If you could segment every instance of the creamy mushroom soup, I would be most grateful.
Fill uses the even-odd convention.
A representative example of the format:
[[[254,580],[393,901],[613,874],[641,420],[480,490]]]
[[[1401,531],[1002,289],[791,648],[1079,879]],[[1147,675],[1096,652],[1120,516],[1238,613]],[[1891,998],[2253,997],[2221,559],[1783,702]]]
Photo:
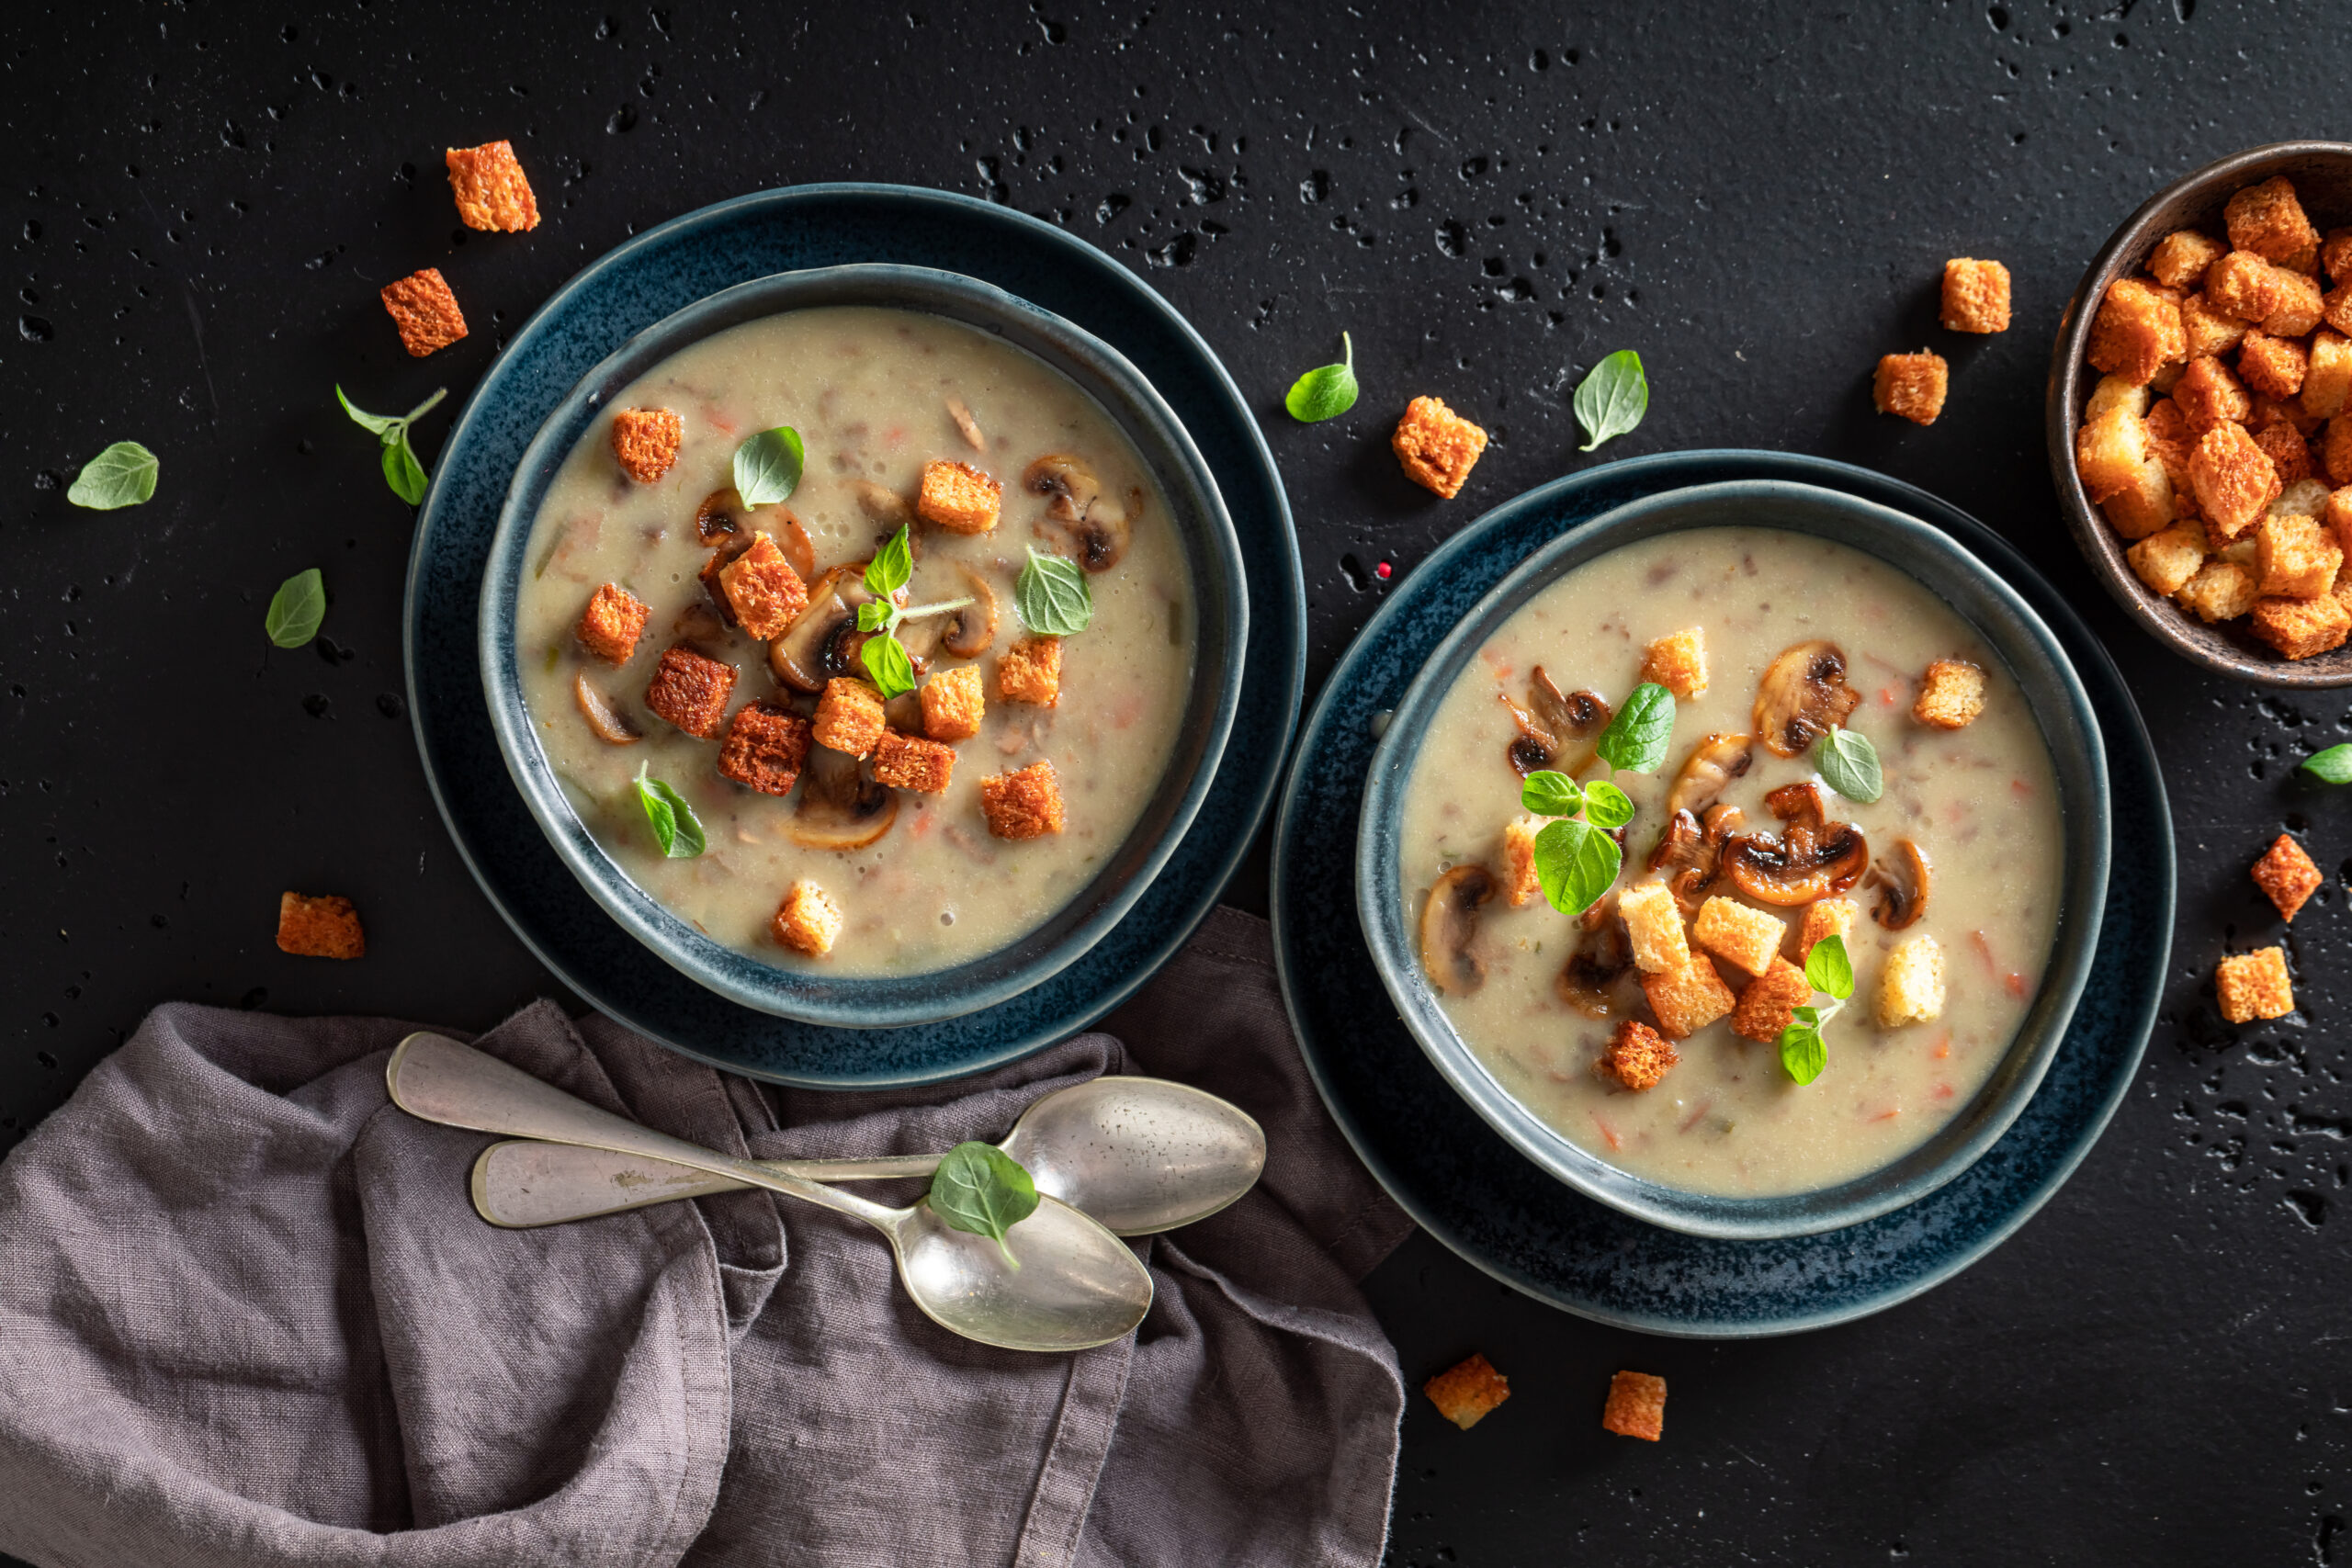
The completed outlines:
[[[2012,676],[1969,626],[1917,582],[1869,555],[1815,537],[1777,530],[1719,528],[1676,533],[1627,546],[1569,571],[1522,606],[1475,656],[1442,703],[1408,784],[1403,827],[1404,895],[1445,1012],[1471,1051],[1508,1092],[1570,1141],[1632,1174],[1681,1190],[1731,1196],[1788,1195],[1860,1177],[1917,1146],[1971,1100],[2008,1047],[2036,992],[2051,951],[2061,891],[2061,818],[2053,772],[2036,722]],[[1635,805],[1614,890],[1579,919],[1555,910],[1505,843],[1534,828],[1521,806],[1521,769],[1548,766],[1588,782],[1612,777]],[[1794,1005],[1829,1006],[1799,975],[1809,910],[1816,931],[1844,929],[1856,982],[1851,1000],[1821,1028],[1826,1062],[1810,1084],[1794,1081],[1776,1041]],[[1706,684],[1678,702],[1666,758],[1648,774],[1616,773],[1591,754],[1611,710],[1645,678],[1689,683],[1694,650]],[[1882,760],[1884,794],[1870,805],[1843,798],[1822,782],[1816,736],[1839,716]],[[1713,975],[1674,966],[1676,947]]]
[[[712,937],[775,965],[841,975],[904,975],[940,969],[998,950],[1042,924],[1088,883],[1132,830],[1169,764],[1193,672],[1192,584],[1168,506],[1138,453],[1085,391],[1035,358],[979,331],[928,314],[866,307],[791,311],[721,332],[665,360],[614,398],[563,462],[533,525],[517,615],[518,656],[534,730],[571,805],[601,846],[637,885]],[[828,687],[869,681],[856,615],[866,562],[908,523],[914,560],[903,604],[977,603],[898,626],[919,686],[964,670],[946,728],[917,692],[891,699],[863,761],[826,746]],[[1029,547],[1084,570],[1093,616],[1043,660],[1014,607]],[[805,472],[785,502],[748,508],[732,488],[734,454],[748,436],[784,424],[799,433]],[[665,856],[633,783],[640,770],[677,790],[707,835],[699,856]],[[764,534],[767,590],[782,589],[789,628],[763,638],[752,625],[780,611],[773,592],[700,574]],[[670,710],[700,734],[662,717],[647,698],[672,648],[687,649]],[[923,519],[921,506],[969,529],[989,483],[1001,487],[1001,517],[983,532],[959,532]],[[662,410],[676,414],[674,458],[650,483],[632,476],[661,463]],[[616,441],[615,420],[645,412],[650,447]],[[606,584],[615,614],[583,629],[583,611]],[[719,771],[740,722],[747,728],[735,780]],[[944,475],[935,509],[925,470]],[[798,591],[771,564],[780,554]]]

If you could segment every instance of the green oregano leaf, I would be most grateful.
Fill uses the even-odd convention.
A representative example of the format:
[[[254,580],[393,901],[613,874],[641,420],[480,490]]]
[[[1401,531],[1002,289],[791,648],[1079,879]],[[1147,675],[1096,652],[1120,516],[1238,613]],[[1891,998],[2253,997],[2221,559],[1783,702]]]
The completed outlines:
[[[1634,688],[1596,745],[1597,752],[1615,771],[1646,773],[1657,767],[1665,758],[1673,729],[1676,709],[1674,697],[1667,688],[1655,682],[1645,682]]]
[[[1636,810],[1630,797],[1613,783],[1602,779],[1584,787],[1584,813],[1587,820],[1604,829],[1612,829],[1630,822]]]
[[[2329,784],[2335,784],[2352,783],[2352,743],[2340,743],[2313,754],[2300,764],[2301,769]]]
[[[1572,409],[1589,438],[1579,450],[1591,451],[1609,439],[1630,432],[1640,423],[1647,410],[1648,389],[1640,355],[1633,350],[1619,350],[1604,357],[1579,385],[1573,397]]]
[[[912,567],[910,525],[903,525],[876,551],[865,569],[864,579],[868,590],[881,599],[888,600],[910,581]]]
[[[1535,815],[1562,818],[1573,816],[1586,806],[1585,793],[1568,775],[1551,770],[1538,770],[1527,775],[1522,784],[1521,804],[1524,809]]]
[[[789,499],[803,473],[805,451],[801,436],[792,426],[778,426],[757,433],[741,444],[732,457],[734,485],[745,507],[765,506]]]
[[[667,782],[649,776],[650,763],[642,763],[632,784],[658,845],[667,858],[695,858],[706,850],[705,831],[688,803]]]
[[[882,632],[869,637],[861,648],[860,658],[871,679],[885,701],[913,690],[915,682],[911,660],[903,645],[889,632]]]
[[[1284,400],[1287,412],[1301,423],[1318,423],[1346,412],[1358,401],[1359,385],[1352,368],[1352,348],[1351,336],[1343,331],[1343,362],[1317,367],[1301,376],[1290,389]]]
[[[883,629],[894,619],[895,606],[887,600],[869,600],[858,606],[857,624],[859,631],[870,633]]]
[[[447,398],[447,388],[439,389],[401,417],[377,415],[356,407],[337,385],[334,388],[339,403],[352,421],[379,437],[381,447],[380,465],[389,488],[410,506],[421,503],[427,489],[429,474],[415,454],[410,436],[412,423]]]
[[[1818,1030],[1792,1022],[1783,1030],[1778,1043],[1779,1054],[1784,1069],[1798,1085],[1808,1085],[1817,1078],[1826,1066],[1826,1045]]]
[[[111,444],[85,466],[66,494],[70,503],[95,510],[114,510],[148,502],[155,492],[160,461],[153,452],[137,442],[124,441]]]
[[[1856,978],[1843,936],[1832,934],[1817,940],[1808,954],[1805,965],[1805,976],[1815,991],[1825,992],[1838,1002],[1851,998]]]
[[[427,487],[428,476],[414,454],[403,426],[397,440],[389,442],[383,446],[381,459],[384,475],[390,489],[410,505],[421,504]]]
[[[1012,1268],[1021,1267],[1008,1245],[1009,1231],[1035,1212],[1041,1201],[1030,1173],[999,1147],[977,1141],[967,1141],[949,1150],[936,1168],[925,1202],[949,1227],[995,1240]]]
[[[320,629],[327,605],[321,570],[312,567],[286,580],[275,592],[266,613],[265,629],[271,641],[277,647],[292,649],[308,644]]]
[[[1883,769],[1874,747],[1865,735],[1835,726],[1820,738],[1815,746],[1815,762],[1825,782],[1841,796],[1860,804],[1869,804],[1880,799],[1883,790]]]
[[[1088,628],[1094,610],[1086,572],[1075,562],[1059,556],[1040,553],[1029,546],[1028,559],[1015,581],[1015,606],[1023,623],[1036,634],[1057,637],[1074,636]]]
[[[1608,833],[1581,820],[1565,820],[1549,823],[1537,836],[1534,855],[1539,882],[1547,901],[1558,911],[1572,916],[1582,913],[1612,886],[1622,867],[1622,851]]]

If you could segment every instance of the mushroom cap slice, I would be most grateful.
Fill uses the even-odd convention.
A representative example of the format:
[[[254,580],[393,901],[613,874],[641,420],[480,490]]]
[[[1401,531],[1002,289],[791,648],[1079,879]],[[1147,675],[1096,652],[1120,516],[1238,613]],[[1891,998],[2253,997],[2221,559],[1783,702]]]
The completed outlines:
[[[967,566],[961,569],[966,589],[975,603],[941,617],[943,625],[938,645],[947,653],[957,658],[977,658],[988,650],[995,639],[998,624],[998,599],[987,581]]]
[[[1613,892],[1593,904],[1578,919],[1580,932],[1577,944],[1554,983],[1561,1000],[1588,1017],[1602,1020],[1618,1010],[1617,984],[1634,964],[1630,936],[1618,909]]]
[[[1512,700],[1508,694],[1498,692],[1498,697],[1510,712],[1519,732],[1507,745],[1506,760],[1514,772],[1523,778],[1538,771],[1551,768],[1559,753],[1560,742],[1530,712]]]
[[[1692,915],[1720,879],[1722,849],[1740,829],[1744,817],[1737,807],[1720,803],[1708,808],[1703,821],[1686,809],[1674,814],[1645,863],[1650,872],[1665,872],[1668,888],[1685,916]]]
[[[795,813],[787,830],[795,842],[808,848],[841,851],[860,849],[877,840],[892,827],[898,808],[898,793],[872,778],[858,760],[822,746],[811,746],[801,773]]]
[[[1023,486],[1031,493],[1050,498],[1045,525],[1069,541],[1073,558],[1089,572],[1102,572],[1118,565],[1131,539],[1131,514],[1142,508],[1143,497],[1139,488],[1131,489],[1125,502],[1105,496],[1092,468],[1083,458],[1066,454],[1050,454],[1034,460],[1023,472]]]
[[[863,668],[856,657],[865,637],[857,631],[857,606],[875,599],[863,580],[864,562],[831,567],[810,587],[808,603],[783,634],[769,642],[768,658],[772,672],[780,682],[808,693],[820,693],[831,678],[861,675]]]
[[[775,514],[767,528],[795,571],[805,582],[816,577],[813,543],[801,522],[788,511],[780,506],[774,509]]]
[[[876,481],[859,479],[852,484],[861,510],[870,521],[892,530],[913,523],[915,515],[913,507],[904,496]]]
[[[1610,704],[1597,693],[1584,689],[1564,694],[1540,664],[1532,671],[1529,691],[1529,706],[1539,724],[1557,740],[1591,739],[1604,731],[1614,716]]]
[[[1023,473],[1023,487],[1030,493],[1052,499],[1046,515],[1064,524],[1080,521],[1100,493],[1101,485],[1091,465],[1080,457],[1064,454],[1049,454],[1035,459]]]
[[[1874,919],[1887,931],[1906,929],[1925,913],[1929,900],[1931,868],[1928,858],[1914,840],[1906,838],[1897,840],[1895,855],[1876,861],[1870,872],[1865,885],[1879,890],[1880,897],[1872,910]]]
[[[1777,656],[1759,682],[1753,719],[1754,732],[1775,755],[1789,759],[1800,756],[1831,728],[1842,724],[1860,700],[1860,694],[1846,683],[1846,656],[1833,641],[1816,639],[1793,644]]]
[[[1865,874],[1871,859],[1865,836],[1853,824],[1826,821],[1818,788],[1808,782],[1782,786],[1767,795],[1767,806],[1784,825],[1781,835],[1760,832],[1731,836],[1724,844],[1719,862],[1743,894],[1758,902],[1783,907],[1802,905],[1845,891]]]
[[[1442,991],[1459,996],[1474,991],[1484,979],[1485,964],[1468,949],[1477,931],[1477,908],[1492,898],[1498,884],[1485,865],[1473,863],[1455,866],[1442,874],[1430,891],[1422,912],[1419,931],[1422,964],[1432,984]]]
[[[1703,814],[1733,780],[1746,775],[1753,762],[1753,743],[1749,736],[1717,732],[1705,736],[1690,752],[1670,788],[1665,808],[1670,813],[1686,812],[1695,816]]]
[[[698,536],[703,543],[711,544],[725,536],[738,533],[740,526],[739,515],[743,510],[739,492],[731,484],[710,492],[698,505],[695,518]]]
[[[593,731],[602,739],[611,744],[623,745],[637,742],[644,738],[643,732],[628,715],[590,682],[583,670],[576,675],[574,684],[575,703]]]

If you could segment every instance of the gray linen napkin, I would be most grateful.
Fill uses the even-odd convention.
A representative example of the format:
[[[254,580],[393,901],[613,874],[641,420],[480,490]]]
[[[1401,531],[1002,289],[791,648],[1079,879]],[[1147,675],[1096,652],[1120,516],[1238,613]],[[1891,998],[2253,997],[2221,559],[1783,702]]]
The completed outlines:
[[[495,1231],[472,1214],[464,1179],[485,1137],[418,1122],[388,1105],[381,1069],[406,1024],[383,1020],[288,1020],[184,1005],[163,1006],[0,1166],[0,1549],[44,1565],[611,1564],[1371,1564],[1381,1552],[1404,1393],[1393,1353],[1354,1284],[1410,1227],[1350,1155],[1310,1089],[1274,989],[1263,922],[1221,908],[1164,973],[1097,1032],[986,1077],[930,1089],[847,1095],[774,1090],[689,1063],[598,1017],[572,1025],[548,1002],[526,1010],[478,1043],[578,1094],[685,1137],[763,1157],[931,1150],[1001,1133],[1037,1092],[1107,1071],[1147,1071],[1194,1083],[1242,1104],[1267,1127],[1271,1162],[1256,1191],[1211,1221],[1140,1244],[1159,1290],[1150,1315],[1128,1341],[1067,1358],[998,1352],[945,1335],[906,1303],[882,1243],[853,1220],[749,1191],[531,1232]]]

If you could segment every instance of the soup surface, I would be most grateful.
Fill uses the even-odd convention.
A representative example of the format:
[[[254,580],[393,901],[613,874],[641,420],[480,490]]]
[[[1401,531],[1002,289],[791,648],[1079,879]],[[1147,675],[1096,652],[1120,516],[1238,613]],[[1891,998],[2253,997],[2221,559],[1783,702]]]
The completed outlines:
[[[599,415],[563,463],[533,525],[515,633],[526,698],[541,747],[581,819],[631,880],[713,938],[780,967],[847,975],[919,974],[972,960],[1019,939],[1069,903],[1129,835],[1167,768],[1190,691],[1194,651],[1189,570],[1164,497],[1125,434],[1081,389],[1037,359],[978,330],[924,313],[863,307],[792,310],[714,334],[662,363],[610,400],[611,410],[668,408],[682,417],[684,438],[673,467],[651,483],[636,482],[616,462],[610,411]],[[897,635],[925,660],[917,680],[968,664],[978,669],[988,707],[978,734],[956,742],[955,772],[944,793],[889,790],[890,827],[870,844],[844,851],[804,842],[809,769],[786,797],[746,789],[717,772],[719,738],[697,739],[653,716],[645,694],[663,650],[682,642],[737,670],[729,712],[760,699],[813,716],[818,698],[774,674],[766,643],[722,622],[699,574],[715,552],[764,531],[786,545],[794,523],[805,532],[816,578],[845,562],[854,580],[914,502],[926,463],[966,462],[1002,484],[1001,516],[990,532],[965,536],[915,521],[910,605],[989,591],[997,624],[979,651],[960,659],[935,640],[944,618],[903,622]],[[1077,456],[1125,513],[1126,540],[1114,565],[1087,575],[1095,608],[1088,629],[1061,639],[1058,699],[1051,705],[1001,700],[997,667],[1024,631],[1013,604],[1026,550],[1072,555],[1071,538],[1022,480],[1028,465],[1046,455]],[[739,532],[707,541],[695,520],[706,498],[732,486],[732,455],[748,435],[780,424],[797,428],[806,450],[804,473],[786,503],[731,512]],[[981,805],[981,781],[1050,761],[1063,802],[1063,830],[1013,842],[992,836]],[[644,632],[618,668],[590,656],[574,634],[586,601],[609,581],[650,607]],[[769,928],[787,890],[802,881],[821,887],[843,918],[830,953],[812,958],[781,945]],[[707,832],[700,857],[666,858],[631,783],[643,764],[684,796]],[[644,738],[618,745],[601,738],[584,715],[575,684],[582,680]],[[889,705],[893,728],[924,735],[918,697]],[[868,797],[875,792],[871,758],[859,766]],[[854,656],[836,674],[865,675]]]
[[[1852,1000],[1823,1027],[1827,1065],[1809,1085],[1793,1081],[1776,1045],[1740,1038],[1726,1017],[1674,1042],[1680,1061],[1639,1092],[1596,1069],[1623,1020],[1657,1023],[1633,967],[1612,976],[1601,939],[1536,895],[1515,908],[1499,892],[1482,905],[1469,947],[1485,977],[1468,989],[1441,990],[1442,1006],[1472,1052],[1509,1093],[1571,1141],[1632,1175],[1710,1195],[1768,1196],[1814,1190],[1864,1175],[1917,1146],[1970,1100],[2005,1053],[2036,994],[2051,949],[2061,894],[2061,825],[2056,783],[2039,728],[2013,678],[1971,627],[1917,581],[1874,558],[1829,541],[1774,529],[1717,528],[1678,533],[1630,545],[1571,570],[1521,608],[1476,654],[1442,703],[1407,787],[1402,858],[1409,931],[1448,868],[1480,862],[1506,876],[1502,834],[1521,815],[1520,777],[1506,755],[1521,729],[1500,695],[1524,705],[1537,665],[1566,694],[1588,688],[1618,706],[1640,680],[1649,642],[1694,627],[1703,634],[1707,685],[1679,702],[1666,761],[1651,774],[1613,773],[1597,760],[1577,770],[1584,782],[1611,777],[1634,802],[1617,893],[1660,878],[1645,865],[1668,818],[1664,804],[1685,761],[1706,736],[1754,730],[1759,681],[1782,649],[1815,638],[1836,643],[1859,701],[1844,723],[1873,743],[1883,766],[1884,794],[1863,806],[1820,788],[1828,818],[1859,828],[1880,866],[1911,840],[1928,862],[1928,899],[1907,927],[1889,931],[1874,914],[1887,894],[1866,878],[1842,893],[1860,908],[1846,938],[1857,982]],[[1945,1000],[1933,1020],[1881,1028],[1873,1006],[1889,954],[1923,934],[1940,949]],[[1961,729],[1936,728],[1912,716],[1925,670],[1936,660],[1966,660],[1984,671],[1983,712]],[[1774,788],[1820,778],[1813,751],[1790,760],[1753,744],[1748,769],[1720,792],[1751,831],[1781,829],[1765,802]],[[1758,902],[1721,874],[1702,890],[1788,921],[1782,956],[1795,962],[1804,908]],[[1717,956],[1713,964],[1734,994],[1750,983],[1748,972]],[[1583,951],[1582,986],[1562,986],[1564,967]],[[1555,767],[1581,760],[1571,743]]]

